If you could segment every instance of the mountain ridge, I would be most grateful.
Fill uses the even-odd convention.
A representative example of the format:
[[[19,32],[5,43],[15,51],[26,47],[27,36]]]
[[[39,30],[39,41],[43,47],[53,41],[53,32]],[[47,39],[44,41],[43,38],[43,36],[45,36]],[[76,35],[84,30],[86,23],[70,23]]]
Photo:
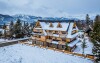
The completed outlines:
[[[37,16],[27,15],[21,14],[11,15],[13,16],[10,15],[6,15],[0,14],[0,21],[6,22],[13,21],[17,21],[15,20],[19,19],[23,21],[30,22],[34,22],[38,20],[77,20],[75,21],[80,20],[76,18],[72,18],[60,17],[43,17]]]

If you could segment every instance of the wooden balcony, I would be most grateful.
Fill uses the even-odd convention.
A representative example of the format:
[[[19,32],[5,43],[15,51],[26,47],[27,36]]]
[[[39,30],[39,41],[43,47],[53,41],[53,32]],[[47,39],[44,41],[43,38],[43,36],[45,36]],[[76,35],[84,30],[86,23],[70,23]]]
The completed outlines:
[[[53,33],[47,33],[48,36],[53,36]]]
[[[47,42],[51,43],[52,41],[52,39],[46,39],[46,43]]]
[[[35,28],[41,28],[41,26],[35,26]]]
[[[6,35],[8,36],[12,33],[10,31],[6,31]]]
[[[62,41],[57,42],[60,44],[58,45],[66,45],[66,42]]]
[[[58,37],[59,37],[59,34],[53,34],[53,36]]]
[[[42,39],[40,38],[36,38],[36,40],[40,41]]]
[[[34,31],[33,36],[45,35],[43,34],[45,33],[35,33]]]
[[[64,38],[64,36],[65,38],[67,34],[60,34],[60,37]]]
[[[33,38],[34,37],[40,36],[37,34],[33,34]]]
[[[34,29],[33,32],[35,32],[40,33],[38,32],[42,33],[44,31],[39,29]]]
[[[34,40],[37,38],[35,37],[30,37]]]
[[[61,38],[57,37],[59,38],[56,38],[56,39],[61,41],[63,39]]]

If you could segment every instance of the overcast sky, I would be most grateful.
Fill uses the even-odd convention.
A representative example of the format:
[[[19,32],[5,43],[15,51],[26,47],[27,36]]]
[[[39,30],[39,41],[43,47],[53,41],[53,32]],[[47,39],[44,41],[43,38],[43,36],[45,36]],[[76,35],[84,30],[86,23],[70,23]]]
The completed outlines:
[[[54,17],[62,17],[75,16],[80,17],[88,13],[88,14],[93,15],[100,14],[100,0],[0,0],[0,13],[3,14],[8,14],[12,15],[17,14],[24,14],[38,16],[40,16],[47,17],[45,16],[49,17],[47,16]]]

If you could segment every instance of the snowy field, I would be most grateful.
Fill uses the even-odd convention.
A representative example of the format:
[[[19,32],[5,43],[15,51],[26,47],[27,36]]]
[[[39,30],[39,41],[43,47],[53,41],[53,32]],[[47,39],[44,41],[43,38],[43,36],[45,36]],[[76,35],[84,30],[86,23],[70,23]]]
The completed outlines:
[[[68,54],[64,54],[64,53],[51,50],[45,49],[40,48],[36,46],[36,47],[29,46],[20,44],[16,44],[14,45],[2,47],[0,47],[0,63],[93,63],[91,60],[76,56],[73,56]]]

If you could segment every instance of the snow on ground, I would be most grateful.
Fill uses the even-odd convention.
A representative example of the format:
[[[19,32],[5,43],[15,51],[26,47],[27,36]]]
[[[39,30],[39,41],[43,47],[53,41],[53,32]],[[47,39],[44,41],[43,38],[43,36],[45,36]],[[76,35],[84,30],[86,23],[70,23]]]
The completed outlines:
[[[9,40],[7,39],[0,39],[0,42],[7,41]]]
[[[92,63],[94,62],[88,59],[76,56],[73,56],[69,54],[63,54],[65,53],[55,51],[42,48],[40,48],[36,46],[34,47],[20,44],[16,44],[14,45],[2,47],[0,47],[0,63]]]
[[[6,41],[4,39],[0,39],[0,43],[2,41]]]
[[[88,37],[85,37],[86,47],[84,50],[84,54],[92,54],[90,55],[94,54],[92,52],[93,44],[90,42]],[[74,52],[82,54],[83,51],[81,45],[82,47],[81,43],[82,45],[82,41],[84,39],[80,39],[81,41],[81,42],[77,43],[77,47],[74,51]]]

